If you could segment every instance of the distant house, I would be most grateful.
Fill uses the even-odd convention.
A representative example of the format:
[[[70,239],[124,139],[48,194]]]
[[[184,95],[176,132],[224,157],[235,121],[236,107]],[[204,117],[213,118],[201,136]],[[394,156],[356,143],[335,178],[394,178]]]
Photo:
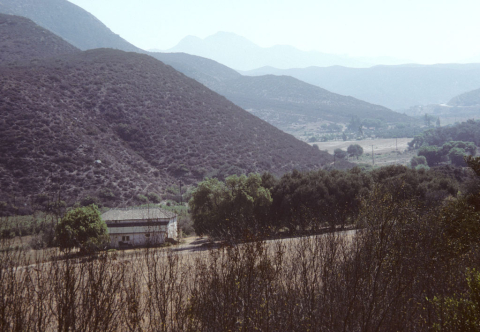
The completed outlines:
[[[128,247],[135,246],[156,245],[164,243],[166,239],[177,239],[177,214],[157,207],[149,207],[147,208],[136,208],[112,209],[102,214],[102,219],[106,222],[111,243],[111,247]]]

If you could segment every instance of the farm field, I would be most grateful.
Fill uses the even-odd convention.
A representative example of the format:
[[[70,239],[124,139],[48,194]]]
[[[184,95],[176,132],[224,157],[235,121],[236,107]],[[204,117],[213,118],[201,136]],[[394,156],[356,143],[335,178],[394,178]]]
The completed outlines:
[[[312,145],[317,145],[319,149],[328,151],[328,153],[333,154],[334,150],[338,148],[346,151],[348,147],[353,144],[358,144],[363,148],[364,153],[358,160],[355,158],[349,158],[349,162],[372,164],[372,158],[371,154],[372,150],[372,144],[375,157],[375,166],[382,166],[394,164],[406,165],[416,153],[415,151],[408,151],[408,144],[413,138],[391,138],[389,139],[368,139],[362,140],[340,141],[317,142],[309,143]]]

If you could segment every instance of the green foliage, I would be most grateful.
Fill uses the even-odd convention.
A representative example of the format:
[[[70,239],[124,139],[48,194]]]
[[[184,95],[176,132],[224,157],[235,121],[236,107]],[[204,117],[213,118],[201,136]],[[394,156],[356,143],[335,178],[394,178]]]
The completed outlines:
[[[148,199],[145,195],[139,194],[138,193],[135,197],[136,201],[140,202],[141,203],[148,203]]]
[[[474,171],[478,178],[479,176],[480,178],[480,157],[476,157],[468,156],[464,159],[470,168]]]
[[[347,152],[350,156],[354,156],[358,159],[363,153],[363,149],[360,145],[356,144],[352,144],[347,148]]]
[[[442,149],[439,148],[435,146],[424,146],[419,150],[418,155],[418,156],[422,156],[426,158],[426,160],[429,166],[433,166],[441,162],[443,155],[444,155]]]
[[[69,249],[77,246],[83,252],[89,252],[97,250],[108,242],[108,233],[106,224],[102,219],[99,211],[96,205],[90,205],[85,207],[81,207],[68,211],[56,227],[55,232],[56,241],[62,249]]]
[[[430,167],[426,164],[420,164],[414,167],[414,169],[418,171],[422,170],[426,171],[430,169]]]
[[[464,150],[466,154],[467,153],[471,155],[475,155],[476,153],[476,146],[472,142],[456,141],[451,141],[444,144],[443,143],[442,149],[444,154],[448,154],[453,148],[456,148]]]
[[[455,141],[471,142],[475,145],[480,145],[480,121],[468,120],[467,122],[463,122],[452,126],[447,126],[426,130],[422,134],[415,136],[413,140],[408,143],[410,149],[417,149],[423,146],[433,145],[439,147],[448,142]]]
[[[105,200],[115,200],[115,198],[116,198],[114,193],[111,189],[107,188],[104,188],[100,190],[98,194],[99,197]],[[94,204],[94,202],[90,202],[92,203],[86,204],[87,205]]]
[[[366,192],[371,184],[371,180],[368,174],[356,168],[346,172],[337,170],[329,172],[323,170],[301,173],[296,171],[284,175],[272,190],[273,203],[272,208],[272,226],[279,228],[285,226],[290,232],[301,231],[315,231],[326,225],[334,226],[339,225],[344,226],[348,221],[353,219],[358,211],[361,195]]]
[[[343,159],[347,156],[347,152],[339,148],[338,148],[334,150],[334,155],[336,158]]]
[[[427,161],[429,166],[433,166],[437,164],[447,157],[450,159],[451,163],[457,166],[466,166],[464,160],[464,156],[468,154],[473,155],[476,153],[476,147],[473,143],[469,142],[457,141],[451,141],[442,145],[441,147],[424,145],[419,149],[418,156],[424,156]]]
[[[426,156],[413,156],[410,162],[412,168],[414,168],[419,165],[427,165],[427,161],[425,157]]]
[[[457,166],[466,166],[466,164],[464,158],[466,154],[466,151],[463,149],[456,147],[451,149],[450,149],[448,153],[448,156],[452,164],[456,165]]]
[[[262,179],[260,175],[251,173],[248,177],[244,175],[240,176],[231,176],[226,178],[225,182],[221,182],[217,179],[207,179],[199,184],[192,194],[192,198],[189,204],[191,209],[195,232],[198,234],[207,234],[213,237],[220,237],[232,240],[238,239],[248,231],[255,232],[263,232],[264,228],[272,200],[270,195],[270,191],[262,186]]]
[[[159,203],[161,200],[160,196],[158,194],[151,192],[146,196],[148,196],[148,200],[153,203]]]
[[[353,223],[358,214],[361,200],[371,189],[373,184],[381,185],[393,193],[396,200],[414,199],[425,207],[438,206],[445,198],[457,195],[458,185],[451,175],[434,172],[423,169],[419,171],[402,166],[388,166],[369,172],[362,171],[357,168],[347,171],[328,171],[322,170],[302,173],[297,171],[285,174],[281,179],[277,180],[270,174],[266,173],[261,176],[237,177],[230,177],[224,183],[216,179],[209,179],[201,182],[194,192],[190,205],[196,234],[208,234],[217,237],[228,237],[237,236],[247,230],[251,233],[268,235],[288,231],[292,233],[315,233],[326,227],[344,226]],[[251,188],[247,188],[247,179],[256,184]],[[252,193],[252,189],[261,190],[261,195]],[[271,195],[271,204],[263,189]],[[266,204],[257,204],[262,201]]]
[[[467,270],[467,276],[466,278],[468,286],[468,292],[462,296],[444,297],[446,298],[434,297],[431,301],[434,305],[438,315],[442,320],[438,323],[434,324],[433,328],[437,331],[454,332],[460,331],[465,332],[476,332],[480,331],[480,272],[474,269],[470,270]]]

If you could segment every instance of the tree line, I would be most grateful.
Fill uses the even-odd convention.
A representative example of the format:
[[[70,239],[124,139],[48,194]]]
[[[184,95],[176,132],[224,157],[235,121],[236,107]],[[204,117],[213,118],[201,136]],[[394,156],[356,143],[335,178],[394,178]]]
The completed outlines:
[[[468,176],[467,171],[446,167],[436,170],[416,170],[401,166],[387,166],[368,172],[355,168],[345,171],[335,170],[331,171],[323,170],[304,172],[294,171],[277,178],[268,173],[230,176],[223,182],[216,179],[205,179],[193,192],[190,207],[196,233],[230,240],[241,239],[246,233],[267,236],[316,233],[327,228],[333,229],[355,224],[362,201],[375,187],[382,186],[392,192],[397,200],[414,199],[421,203],[426,208],[440,204],[446,197],[455,197],[460,189],[465,190]]]
[[[477,150],[476,146],[480,144],[480,121],[469,120],[456,125],[426,130],[422,134],[415,136],[413,140],[408,143],[410,149],[418,149],[418,156],[413,158],[411,163],[413,167],[421,165],[435,166],[443,162],[449,162],[454,165],[463,167],[467,166],[463,158],[468,155],[475,155]],[[423,157],[421,160],[418,157]]]

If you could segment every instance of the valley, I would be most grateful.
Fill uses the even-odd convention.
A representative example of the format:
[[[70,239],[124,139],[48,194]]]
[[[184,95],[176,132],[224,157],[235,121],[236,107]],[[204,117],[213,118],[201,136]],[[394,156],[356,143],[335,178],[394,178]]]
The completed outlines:
[[[281,2],[140,2],[73,0],[0,0],[0,331],[77,331],[248,332],[443,331],[480,331],[480,155],[480,63],[404,63],[408,55],[423,57],[439,41],[455,52],[477,23],[475,8],[458,3],[439,2],[424,7],[422,2],[403,4],[352,2],[349,6],[289,0]],[[147,47],[188,33],[205,38],[188,36],[168,52],[146,51]],[[252,29],[264,46],[240,36]],[[304,47],[278,44],[284,38],[304,43]],[[374,55],[388,50],[390,41],[403,50],[390,49],[392,56]],[[215,32],[232,23],[236,32]],[[318,44],[326,51],[304,51]],[[456,30],[461,21],[468,23],[468,29]],[[447,21],[449,34],[441,35]]]
[[[376,166],[397,165],[403,165],[407,166],[412,157],[416,155],[416,151],[408,151],[408,144],[411,140],[411,138],[400,138],[396,139],[392,138],[388,139],[376,139],[369,139],[349,141],[342,141],[314,142],[308,144],[318,146],[320,150],[324,150],[333,155],[335,149],[341,149],[346,151],[348,147],[353,144],[359,144],[363,149],[364,153],[357,161],[356,158],[349,158],[349,161],[353,163],[367,164],[372,165],[372,145]]]

